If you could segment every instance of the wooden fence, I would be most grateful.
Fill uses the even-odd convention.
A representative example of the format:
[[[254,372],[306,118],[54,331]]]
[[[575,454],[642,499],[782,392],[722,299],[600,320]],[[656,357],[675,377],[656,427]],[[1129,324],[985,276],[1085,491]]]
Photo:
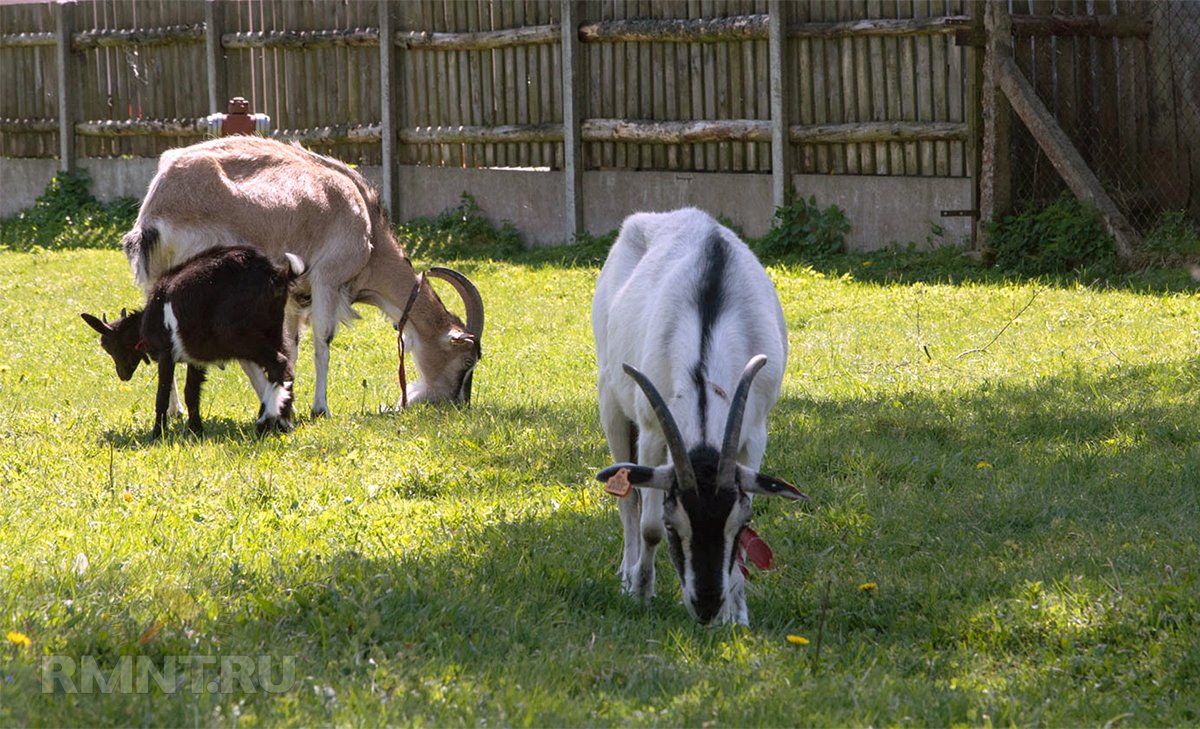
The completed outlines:
[[[271,115],[274,136],[295,139],[351,162],[384,166],[384,188],[394,186],[394,166],[537,168],[567,171],[568,182],[582,170],[652,170],[772,174],[778,203],[793,173],[979,178],[982,129],[979,99],[984,39],[979,0],[484,0],[184,0],[83,0],[77,3],[0,6],[0,156],[37,157],[148,157],[204,137],[203,118],[236,94],[249,98],[253,110]],[[1110,69],[1128,43],[1145,45],[1152,29],[1142,3],[1019,0],[1011,24],[1019,62],[1053,104],[1062,85],[1085,86],[1090,108],[1104,108],[1106,135],[1147,141],[1149,124],[1129,103],[1138,67],[1118,69],[1128,79],[1110,93],[1103,83],[1087,84]],[[1107,37],[1112,53],[1056,39],[1081,33]],[[1080,108],[1059,105],[1054,109],[1070,128]],[[1046,58],[1060,59],[1051,74]]]

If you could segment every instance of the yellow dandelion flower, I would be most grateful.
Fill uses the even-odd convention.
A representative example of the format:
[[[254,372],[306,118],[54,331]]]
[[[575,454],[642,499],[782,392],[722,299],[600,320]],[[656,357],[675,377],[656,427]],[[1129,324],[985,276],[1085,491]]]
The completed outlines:
[[[868,593],[873,591],[877,589],[877,583],[873,582],[866,582],[859,585],[858,589],[862,592]]]
[[[27,635],[18,631],[8,631],[5,636],[9,642],[20,647],[29,647],[32,641]]]
[[[121,495],[122,499],[126,502],[130,502],[133,500],[133,496],[128,490],[124,490]]]
[[[980,459],[976,465],[977,469],[981,470],[992,469],[992,464],[986,460]]]
[[[803,636],[790,634],[785,639],[790,643],[796,645],[804,646],[809,644],[809,640]]]

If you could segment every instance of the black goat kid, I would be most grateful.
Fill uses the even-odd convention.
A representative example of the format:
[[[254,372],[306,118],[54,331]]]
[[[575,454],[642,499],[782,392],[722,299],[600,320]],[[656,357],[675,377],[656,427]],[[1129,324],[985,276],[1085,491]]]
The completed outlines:
[[[153,437],[160,438],[167,419],[175,362],[188,364],[184,398],[188,413],[187,426],[193,433],[202,434],[199,400],[206,366],[236,358],[265,372],[267,382],[257,389],[262,406],[257,424],[260,433],[271,427],[286,432],[292,428],[292,376],[288,347],[294,346],[294,338],[285,331],[285,312],[290,286],[304,271],[304,263],[296,256],[287,253],[287,266],[278,266],[256,249],[242,246],[212,248],[163,273],[149,293],[146,307],[111,322],[83,312],[82,318],[101,335],[101,345],[114,359],[119,379],[129,381],[140,362],[157,361],[158,376]]]

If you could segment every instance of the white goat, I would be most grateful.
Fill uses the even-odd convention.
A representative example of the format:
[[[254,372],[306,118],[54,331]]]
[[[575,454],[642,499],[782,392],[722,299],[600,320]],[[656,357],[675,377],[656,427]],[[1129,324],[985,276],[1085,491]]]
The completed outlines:
[[[430,286],[421,284],[409,260],[395,238],[375,189],[345,164],[293,145],[259,137],[234,135],[163,153],[134,227],[122,241],[138,284],[148,293],[161,273],[213,246],[251,245],[279,262],[286,251],[296,254],[310,266],[298,296],[311,301],[306,307],[288,306],[288,330],[299,337],[301,318],[307,313],[313,332],[316,379],[312,415],[326,415],[329,348],[338,324],[357,317],[351,306],[359,301],[379,307],[394,323],[405,322],[404,340],[411,346],[420,379],[409,387],[407,402],[434,401],[470,402],[473,368],[482,355],[483,302],[468,278],[448,269],[432,268],[427,275],[449,280],[465,303],[467,324],[446,309]],[[243,361],[242,365],[260,395],[269,387],[260,369]],[[172,384],[173,410],[178,411],[178,399]]]
[[[615,464],[596,477],[604,481],[626,468],[628,482],[638,487],[618,501],[625,539],[620,573],[624,590],[647,600],[654,594],[656,549],[665,531],[687,609],[697,620],[748,623],[743,574],[734,566],[738,537],[750,520],[752,492],[806,500],[806,496],[786,482],[757,473],[767,442],[766,416],[779,395],[787,351],[786,326],[775,289],[755,256],[735,234],[701,211],[689,208],[667,213],[638,213],[627,218],[600,274],[593,302],[593,327],[599,370],[600,417]]]

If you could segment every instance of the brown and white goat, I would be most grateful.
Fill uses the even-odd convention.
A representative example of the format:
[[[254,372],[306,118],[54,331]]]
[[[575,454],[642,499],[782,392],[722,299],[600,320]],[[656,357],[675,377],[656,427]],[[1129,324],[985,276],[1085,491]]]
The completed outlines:
[[[620,572],[624,590],[646,600],[654,594],[656,549],[665,536],[688,611],[700,622],[748,622],[742,572],[736,568],[736,551],[751,516],[751,493],[803,500],[809,498],[787,482],[757,472],[767,446],[767,414],[779,396],[787,351],[787,334],[781,305],[767,273],[743,241],[704,212],[690,208],[667,213],[640,213],[627,217],[598,278],[593,304],[593,327],[599,371],[598,388],[601,420],[615,463],[597,475],[603,481],[624,470],[627,482],[637,487],[618,501],[625,541]]]
[[[298,298],[312,302],[303,310],[289,306],[288,327],[297,336],[305,313],[313,331],[316,378],[312,414],[328,415],[327,390],[330,345],[339,324],[357,317],[351,305],[362,302],[379,307],[394,324],[405,322],[403,335],[421,377],[407,388],[406,401],[469,403],[474,367],[482,355],[480,342],[484,321],[483,303],[477,290],[466,277],[449,269],[433,268],[426,275],[449,281],[465,304],[466,324],[446,308],[429,285],[421,286],[409,259],[394,236],[376,190],[361,175],[343,163],[294,145],[260,137],[235,136],[208,141],[163,153],[133,229],[122,240],[137,282],[147,293],[164,270],[213,246],[250,245],[277,259],[287,250],[301,257],[310,267]],[[254,369],[243,365],[258,392],[265,388]],[[290,347],[293,366],[296,347]]]
[[[257,426],[260,433],[269,428],[290,431],[292,410],[291,367],[288,352],[291,339],[285,330],[285,311],[291,286],[305,269],[301,259],[286,253],[287,265],[277,266],[257,249],[239,246],[207,250],[162,274],[151,289],[145,308],[110,322],[85,313],[80,316],[101,335],[101,346],[113,357],[120,380],[129,381],[141,362],[157,362],[158,374],[153,438],[159,438],[166,423],[176,361],[188,363],[184,399],[189,412],[187,426],[193,433],[202,434],[199,400],[206,366],[235,358],[261,369],[269,386],[264,389]]]

